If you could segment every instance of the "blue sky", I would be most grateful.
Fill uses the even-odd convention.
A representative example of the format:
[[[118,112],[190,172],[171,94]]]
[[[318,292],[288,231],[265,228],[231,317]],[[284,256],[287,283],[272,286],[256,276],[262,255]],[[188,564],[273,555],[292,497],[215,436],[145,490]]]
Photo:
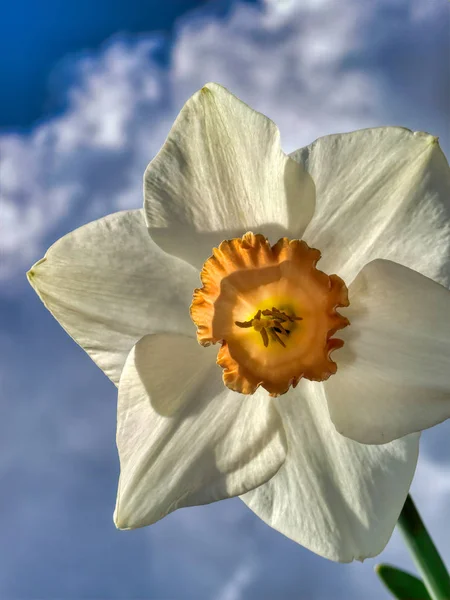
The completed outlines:
[[[148,529],[118,533],[112,522],[118,471],[115,443],[115,389],[49,315],[25,281],[24,272],[61,235],[86,222],[115,210],[141,206],[142,171],[161,145],[179,109],[191,93],[210,80],[218,81],[280,125],[284,150],[290,151],[329,133],[385,124],[396,124],[437,134],[449,156],[449,13],[447,0],[378,0],[371,2],[317,0],[214,3],[172,2],[166,13],[154,2],[98,3],[94,14],[83,1],[63,15],[57,1],[44,3],[45,11],[37,15],[22,1],[23,16],[12,13],[7,56],[9,84],[18,102],[2,99],[0,254],[0,370],[2,414],[0,425],[0,470],[1,476],[0,597],[5,599],[104,600],[210,599],[224,600],[292,598],[318,599],[389,598],[371,572],[376,561],[347,565],[334,564],[312,554],[266,526],[237,499],[205,507],[180,510]],[[424,434],[420,461],[413,489],[420,508],[444,555],[450,563],[450,428],[448,422]],[[396,533],[380,559],[415,570]],[[47,42],[50,58],[42,59]]]
[[[0,98],[0,127],[17,127],[28,128],[34,121],[62,108],[61,99],[57,94],[59,85],[50,74],[62,59],[72,53],[92,51],[116,32],[134,34],[157,31],[164,35],[170,35],[177,19],[183,14],[201,6],[204,13],[225,17],[232,3],[217,0],[211,3],[204,0],[174,0],[164,3],[152,0],[96,0],[95,4],[88,0],[62,2],[58,0],[40,0],[39,4],[32,0],[21,0],[4,6],[0,23],[0,63],[3,85],[9,91]]]

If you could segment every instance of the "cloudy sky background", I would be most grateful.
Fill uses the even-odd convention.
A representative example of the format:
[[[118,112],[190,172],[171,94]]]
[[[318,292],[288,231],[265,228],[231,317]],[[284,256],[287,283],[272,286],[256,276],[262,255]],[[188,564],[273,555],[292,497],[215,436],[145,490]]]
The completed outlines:
[[[449,97],[450,14],[447,0],[268,0],[257,2],[203,2],[188,12],[179,5],[165,34],[153,31],[152,22],[159,28],[158,13],[147,15],[147,32],[125,33],[118,21],[106,42],[63,55],[46,76],[48,101],[39,118],[26,123],[6,124],[0,135],[0,409],[0,597],[6,600],[42,599],[67,600],[209,599],[220,600],[389,598],[371,570],[378,561],[391,562],[415,570],[399,536],[395,534],[382,556],[362,564],[338,565],[316,556],[267,527],[237,499],[177,512],[150,528],[132,532],[117,532],[112,522],[118,467],[115,445],[115,388],[49,316],[25,281],[24,272],[61,235],[93,219],[117,210],[141,206],[143,170],[162,144],[174,119],[186,99],[206,82],[217,81],[279,124],[284,150],[291,151],[325,134],[393,123],[439,135],[445,154],[450,155]],[[423,434],[420,462],[413,486],[414,497],[442,553],[450,564],[450,423]]]

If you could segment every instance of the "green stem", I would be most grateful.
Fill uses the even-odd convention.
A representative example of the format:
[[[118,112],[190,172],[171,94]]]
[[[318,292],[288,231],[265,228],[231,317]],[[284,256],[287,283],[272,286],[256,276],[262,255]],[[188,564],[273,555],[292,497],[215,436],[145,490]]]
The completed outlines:
[[[446,568],[420,516],[410,495],[408,495],[398,521],[398,525],[402,533],[416,565],[433,600],[450,600],[450,578]]]

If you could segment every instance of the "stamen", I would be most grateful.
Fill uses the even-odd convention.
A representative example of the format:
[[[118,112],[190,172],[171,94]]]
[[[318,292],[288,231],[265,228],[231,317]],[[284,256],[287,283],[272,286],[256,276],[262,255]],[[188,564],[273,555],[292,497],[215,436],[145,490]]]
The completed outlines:
[[[290,331],[286,329],[285,329],[283,325],[281,325],[281,322],[277,320],[278,321],[275,321],[276,326],[273,329],[279,333],[283,333],[287,335],[291,332]]]
[[[252,327],[253,320],[249,320],[251,321],[244,322],[240,322],[236,321],[235,324],[240,327],[243,328],[247,328]]]
[[[290,332],[282,323],[293,323],[298,320],[302,320],[302,318],[295,315],[292,316],[283,311],[273,306],[272,309],[259,309],[253,318],[248,321],[244,322],[235,321],[235,325],[242,328],[248,328],[253,327],[255,330],[260,332],[264,346],[268,348],[269,342],[268,330],[271,335],[271,338],[279,343],[282,347],[286,348],[286,345],[279,335],[289,336]]]
[[[265,348],[266,347],[268,347],[269,340],[268,335],[265,328],[262,328],[260,331]]]
[[[286,345],[281,339],[275,331],[273,327],[271,331],[271,332],[275,339],[285,348],[286,348]]]

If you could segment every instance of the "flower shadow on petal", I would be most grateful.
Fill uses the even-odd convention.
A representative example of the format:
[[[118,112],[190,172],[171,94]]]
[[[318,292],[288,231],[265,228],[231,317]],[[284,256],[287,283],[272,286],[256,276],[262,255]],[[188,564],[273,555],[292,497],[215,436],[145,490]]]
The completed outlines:
[[[174,362],[171,368],[170,382],[167,386],[167,377],[161,378],[157,363],[149,367],[148,342],[156,336],[144,336],[136,346],[135,355],[135,366],[152,408],[162,417],[171,422],[171,428],[173,432],[185,420],[199,417],[200,413],[210,411],[209,426],[217,426],[216,444],[220,444],[235,424],[239,424],[241,405],[251,401],[256,412],[260,403],[267,403],[266,424],[255,438],[254,431],[248,444],[239,443],[247,456],[255,455],[283,430],[281,419],[273,403],[264,397],[245,396],[230,391],[223,383],[221,368],[215,363],[216,347],[204,348],[191,339],[184,336],[165,334],[157,337],[168,344],[188,342],[190,354],[173,354]],[[216,404],[229,403],[232,416],[227,415],[227,423],[222,423],[224,414]],[[189,371],[191,365],[200,362],[190,379],[183,377],[183,371]],[[198,361],[198,354],[208,353],[208,360]],[[254,430],[249,423],[248,428],[249,434]],[[161,358],[159,353],[155,358]],[[268,430],[272,435],[267,436]],[[235,460],[239,462],[238,455]]]
[[[131,372],[135,366],[135,382],[123,380],[124,389],[135,401],[124,413],[119,445],[129,443],[138,430],[142,452],[137,462],[135,448],[132,471],[125,463],[126,452],[122,458],[123,475],[116,520],[121,528],[140,527],[156,521],[177,508],[210,502],[242,494],[259,485],[272,476],[277,465],[269,470],[266,465],[267,457],[272,457],[274,448],[286,447],[281,420],[274,406],[265,398],[247,397],[230,392],[222,383],[220,367],[206,360],[189,380],[183,379],[183,371],[196,362],[196,352],[208,352],[189,337],[145,335],[136,346]],[[165,354],[174,344],[183,345],[190,350],[190,355],[183,352],[174,355],[173,371],[158,372],[158,363],[151,359],[163,356],[153,351],[165,342]],[[138,511],[135,506],[147,497],[148,482],[152,480],[154,505],[150,508],[147,501]],[[255,409],[255,418],[249,418]],[[262,411],[258,419],[258,407]]]
[[[357,326],[368,312],[367,308],[362,303],[358,302],[358,290],[362,292],[362,288],[354,286],[349,288],[349,299],[350,303],[349,308],[341,309],[343,315],[348,317],[350,321],[350,326],[341,331],[339,335],[344,342],[343,347],[339,349],[335,356],[336,363],[337,363],[339,373],[339,364],[341,361],[341,371],[348,367],[352,367],[355,363],[357,358],[353,343],[361,337],[361,333]]]
[[[284,172],[284,184],[287,202],[287,209],[288,225],[286,233],[290,233],[286,237],[292,237],[301,238],[304,231],[312,219],[316,210],[316,188],[315,183],[309,172],[303,168],[299,171],[299,163],[293,160],[289,160],[286,164]],[[299,175],[301,180],[301,185],[299,182]]]
[[[216,365],[214,352],[209,352],[209,356],[205,357],[207,350],[198,345],[195,339],[175,334],[166,333],[146,336],[137,343],[134,356],[136,369],[153,409],[162,416],[169,417],[179,416],[183,418],[192,416],[199,412],[208,399],[217,395],[223,391],[223,385],[220,368]],[[180,346],[184,346],[183,351],[179,352]],[[158,343],[152,343],[156,338]]]
[[[272,243],[283,237],[300,238],[314,215],[316,202],[315,198],[316,194],[314,181],[308,172],[293,160],[289,160],[286,164],[284,175],[284,185],[286,197],[285,217],[283,207],[274,206],[273,210],[247,200],[242,200],[242,207],[237,207],[228,215],[218,215],[216,221],[240,224],[229,228],[216,228],[214,221],[215,215],[203,215],[202,208],[191,207],[187,202],[179,209],[171,213],[169,226],[163,227],[149,226],[150,237],[165,251],[184,260],[200,269],[205,261],[211,256],[212,248],[217,247],[223,241],[243,236],[249,230],[262,234]],[[280,213],[280,221],[287,220],[286,225],[273,221],[264,221],[264,215],[258,211]],[[167,207],[173,206],[173,202],[169,194],[161,190],[159,192]],[[151,223],[152,217],[147,208],[146,221]],[[241,194],[246,195],[249,191],[243,190]],[[255,194],[255,201],[260,200]],[[222,192],[226,195],[226,189]],[[246,202],[250,202],[246,207]]]
[[[172,222],[170,228],[150,228],[149,232],[153,240],[167,252],[201,269],[204,263],[212,254],[212,249],[219,246],[222,241],[242,237],[247,231],[252,230],[265,236],[274,243],[282,237],[293,236],[289,229],[277,223],[266,223],[252,227],[244,225],[233,229],[210,231],[198,231],[192,226],[188,225],[183,221]],[[173,239],[177,240],[176,247],[171,244]],[[182,252],[177,250],[182,247]]]

